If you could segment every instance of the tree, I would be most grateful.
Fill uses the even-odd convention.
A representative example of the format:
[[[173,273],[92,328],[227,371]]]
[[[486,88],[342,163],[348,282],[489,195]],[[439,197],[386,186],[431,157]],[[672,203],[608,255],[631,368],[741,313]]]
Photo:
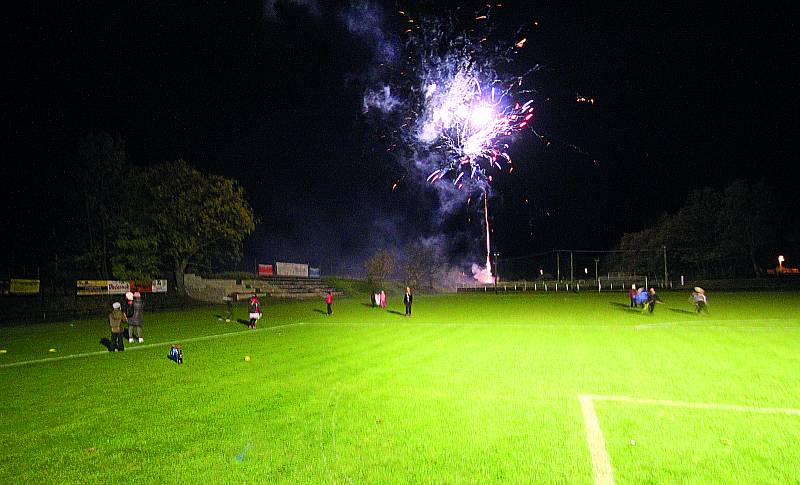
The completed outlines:
[[[74,182],[76,190],[83,194],[85,235],[81,240],[85,245],[76,258],[79,265],[91,267],[104,278],[108,278],[112,245],[116,237],[117,226],[114,222],[118,208],[126,205],[118,203],[127,196],[123,182],[127,159],[124,140],[106,133],[92,133],[83,139],[80,145],[77,166]]]
[[[114,277],[123,280],[134,280],[143,282],[157,278],[160,273],[161,259],[159,258],[158,239],[155,234],[150,233],[147,225],[138,225],[125,224],[114,244],[115,250],[111,260]]]
[[[188,266],[207,263],[213,259],[225,259],[236,260],[240,257],[242,240],[254,231],[256,221],[252,210],[246,199],[244,189],[234,180],[214,175],[204,175],[183,160],[162,164],[145,171],[143,178],[150,205],[149,211],[153,233],[157,240],[157,246],[174,271],[178,292],[185,293],[183,277]]]
[[[734,257],[742,257],[747,260],[756,278],[760,277],[761,269],[756,257],[757,249],[770,239],[772,235],[768,230],[767,218],[771,208],[771,191],[767,189],[763,181],[753,185],[742,179],[737,179],[726,188],[724,194],[724,199],[720,216],[722,239]]]
[[[424,283],[433,288],[434,282],[441,273],[444,259],[442,255],[436,240],[426,239],[417,239],[406,245],[404,253],[403,268],[406,275],[406,282],[412,286],[417,286]]]
[[[393,271],[395,266],[395,259],[388,250],[383,249],[376,252],[372,257],[368,259],[365,265],[366,267],[368,279],[376,288],[382,288],[385,282]]]

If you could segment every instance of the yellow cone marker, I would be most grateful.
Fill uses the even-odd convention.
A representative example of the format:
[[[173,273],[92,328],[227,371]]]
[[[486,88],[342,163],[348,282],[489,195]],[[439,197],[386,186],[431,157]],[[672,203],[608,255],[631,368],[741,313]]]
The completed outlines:
[[[251,361],[251,357],[248,355],[247,354],[244,358],[244,359],[246,362],[250,362]]]

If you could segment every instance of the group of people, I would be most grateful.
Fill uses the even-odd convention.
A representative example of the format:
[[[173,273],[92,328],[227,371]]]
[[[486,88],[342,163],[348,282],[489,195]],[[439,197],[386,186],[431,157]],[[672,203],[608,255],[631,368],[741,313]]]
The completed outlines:
[[[372,308],[377,306],[381,308],[386,308],[386,295],[384,289],[379,292],[377,291],[373,293]]]
[[[637,288],[634,283],[629,290],[630,308],[646,308],[652,314],[656,303],[663,303],[659,298],[654,288],[647,290],[643,287]],[[704,289],[695,286],[691,296],[691,300],[695,307],[696,314],[708,313],[708,300]]]
[[[126,292],[126,309],[123,311],[121,302],[113,302],[112,309],[108,316],[108,321],[111,329],[112,335],[111,341],[109,347],[110,352],[124,351],[124,330],[123,325],[127,323],[128,343],[134,342],[134,334],[138,339],[139,344],[143,342],[142,319],[144,303],[141,296],[140,292]]]
[[[386,308],[386,294],[384,290],[379,291],[381,292],[374,292],[372,295],[372,304],[373,308],[377,306],[381,308]],[[413,294],[410,287],[407,286],[404,294],[405,316],[411,316],[412,307],[413,301]]]
[[[637,288],[634,283],[629,291],[630,307],[634,308],[638,307],[643,309],[647,309],[649,313],[653,313],[656,303],[664,303],[659,298],[657,293],[652,286],[648,291],[643,287]]]

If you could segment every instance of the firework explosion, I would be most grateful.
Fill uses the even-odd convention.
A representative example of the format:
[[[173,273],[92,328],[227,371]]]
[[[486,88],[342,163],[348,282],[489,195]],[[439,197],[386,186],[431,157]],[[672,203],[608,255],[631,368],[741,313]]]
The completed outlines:
[[[393,133],[390,149],[413,162],[413,167],[425,174],[426,180],[440,188],[440,194],[461,193],[465,199],[478,192],[486,199],[495,175],[513,169],[509,148],[516,135],[531,125],[534,115],[533,100],[528,97],[533,91],[526,87],[526,82],[536,67],[514,75],[513,66],[516,55],[528,40],[519,32],[512,42],[495,41],[490,16],[492,7],[485,7],[464,24],[452,18],[445,21],[430,17],[415,18],[406,11],[399,11],[405,30],[405,66],[383,66],[393,77],[389,83],[367,93],[364,99],[364,109],[376,108],[393,115],[399,126]],[[486,268],[473,269],[476,279],[486,283],[492,281],[489,251],[488,212],[484,204],[486,227],[487,259]]]
[[[406,10],[398,12],[405,24],[405,64],[400,66],[383,65],[392,78],[386,85],[369,91],[364,98],[364,109],[378,108],[387,113],[394,113],[401,124],[393,133],[392,149],[405,147],[408,155],[420,169],[428,169],[427,182],[448,182],[466,194],[488,191],[494,172],[514,171],[508,149],[515,136],[531,124],[534,114],[533,101],[527,97],[532,91],[524,85],[536,66],[520,74],[511,74],[516,55],[528,40],[523,37],[508,42],[494,41],[488,7],[474,16],[473,24],[459,28],[455,19],[446,22],[434,17],[413,18]]]

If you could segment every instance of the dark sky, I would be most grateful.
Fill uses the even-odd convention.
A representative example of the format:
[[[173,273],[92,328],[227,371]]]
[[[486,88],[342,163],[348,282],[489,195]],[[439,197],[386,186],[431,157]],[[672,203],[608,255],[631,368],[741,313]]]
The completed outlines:
[[[391,185],[403,171],[388,155],[361,111],[361,99],[374,64],[376,46],[347,31],[340,12],[352,2],[272,1],[262,2],[218,2],[24,2],[4,17],[5,64],[3,160],[4,232],[15,235],[16,252],[48,253],[47,210],[71,164],[78,141],[90,131],[106,131],[125,139],[132,164],[143,165],[183,158],[203,170],[239,179],[262,223],[247,244],[243,268],[256,260],[307,261],[337,272],[355,266],[376,247],[397,247],[416,235],[440,236],[457,263],[481,258],[481,228],[472,209],[442,219],[432,208],[430,189],[408,183],[392,193]],[[534,129],[556,141],[545,147],[534,135],[521,139],[511,148],[517,170],[498,179],[492,202],[496,249],[510,257],[555,248],[608,248],[625,232],[641,230],[664,212],[677,209],[691,190],[706,186],[721,187],[737,177],[765,178],[787,202],[797,178],[794,144],[798,131],[797,78],[789,73],[798,60],[797,26],[787,6],[763,3],[741,6],[679,8],[667,2],[549,2],[507,1],[497,19],[513,28],[538,22],[518,62],[543,65]],[[398,32],[397,2],[367,2],[385,15],[382,24],[389,39]],[[403,9],[447,12],[447,2],[405,2]],[[577,94],[595,99],[594,105],[574,103]]]

